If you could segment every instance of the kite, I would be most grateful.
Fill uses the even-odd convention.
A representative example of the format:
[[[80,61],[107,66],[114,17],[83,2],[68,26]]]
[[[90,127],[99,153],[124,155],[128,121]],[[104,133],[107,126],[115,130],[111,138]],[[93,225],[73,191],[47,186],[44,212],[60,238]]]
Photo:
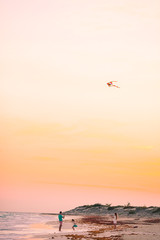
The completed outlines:
[[[121,88],[118,86],[113,84],[113,82],[118,82],[116,81],[110,81],[112,82],[108,82],[107,85],[110,87],[114,87]]]

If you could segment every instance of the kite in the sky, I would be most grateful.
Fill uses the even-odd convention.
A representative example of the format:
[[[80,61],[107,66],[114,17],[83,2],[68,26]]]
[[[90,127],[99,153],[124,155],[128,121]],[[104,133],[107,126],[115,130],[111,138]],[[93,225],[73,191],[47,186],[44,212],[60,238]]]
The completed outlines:
[[[112,82],[108,82],[107,85],[110,87],[114,87],[121,88],[118,86],[113,84],[113,82],[118,82],[116,81],[110,81]]]

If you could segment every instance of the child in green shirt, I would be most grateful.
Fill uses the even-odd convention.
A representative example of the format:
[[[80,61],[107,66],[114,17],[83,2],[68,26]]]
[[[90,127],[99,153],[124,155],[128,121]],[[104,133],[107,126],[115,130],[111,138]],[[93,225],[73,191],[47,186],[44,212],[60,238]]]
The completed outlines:
[[[73,224],[72,229],[75,230],[75,227],[79,227],[76,225],[76,223],[74,219],[72,219]]]

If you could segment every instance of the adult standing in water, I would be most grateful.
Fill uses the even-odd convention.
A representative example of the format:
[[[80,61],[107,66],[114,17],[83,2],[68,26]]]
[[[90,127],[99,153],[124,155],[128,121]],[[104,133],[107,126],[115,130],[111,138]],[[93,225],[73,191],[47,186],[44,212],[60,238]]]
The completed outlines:
[[[63,217],[61,210],[58,216],[59,222],[59,231],[61,231],[63,221],[64,215]]]

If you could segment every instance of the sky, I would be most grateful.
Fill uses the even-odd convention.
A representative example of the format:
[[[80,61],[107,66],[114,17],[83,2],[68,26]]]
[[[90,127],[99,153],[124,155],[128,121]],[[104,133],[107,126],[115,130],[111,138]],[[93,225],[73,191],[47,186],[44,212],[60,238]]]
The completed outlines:
[[[160,59],[160,2],[156,0],[71,0],[0,0],[0,77],[1,81],[0,96],[0,211],[56,212],[69,210],[80,205],[98,203],[107,204],[125,204],[129,202],[133,205],[159,206],[160,200],[160,106],[160,73],[159,69]],[[108,87],[106,83],[114,80],[120,88]]]

